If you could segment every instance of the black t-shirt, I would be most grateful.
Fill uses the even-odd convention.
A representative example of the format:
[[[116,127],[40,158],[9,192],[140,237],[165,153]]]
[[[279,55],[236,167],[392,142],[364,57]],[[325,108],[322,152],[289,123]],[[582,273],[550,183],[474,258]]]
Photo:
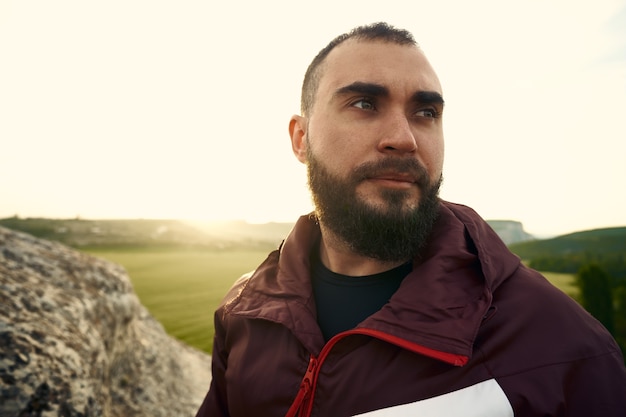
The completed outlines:
[[[412,271],[412,263],[408,262],[391,270],[373,275],[352,277],[335,273],[326,268],[322,263],[318,254],[313,254],[311,276],[317,311],[317,320],[326,341],[342,331],[351,329],[384,306],[399,287],[404,277]]]

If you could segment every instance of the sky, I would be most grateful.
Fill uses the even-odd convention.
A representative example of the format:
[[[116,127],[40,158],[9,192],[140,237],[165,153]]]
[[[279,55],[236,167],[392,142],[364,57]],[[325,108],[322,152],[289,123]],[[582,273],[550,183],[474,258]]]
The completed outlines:
[[[549,236],[596,228],[626,226],[626,1],[525,0],[357,1],[293,1],[35,0],[0,0],[0,216],[107,219],[118,218],[155,218],[203,220],[242,219],[252,222],[291,221],[312,210],[304,167],[292,155],[287,128],[290,116],[299,113],[299,93],[303,75],[311,59],[335,36],[361,24],[383,21],[412,32],[440,77],[446,102],[444,121],[446,156],[441,198],[473,207],[485,220],[519,220],[530,234]]]

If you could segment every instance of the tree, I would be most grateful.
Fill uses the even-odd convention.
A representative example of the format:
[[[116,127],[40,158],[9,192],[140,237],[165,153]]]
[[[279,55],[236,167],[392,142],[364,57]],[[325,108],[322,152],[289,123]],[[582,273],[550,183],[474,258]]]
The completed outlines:
[[[614,315],[612,297],[611,278],[599,265],[592,263],[581,266],[577,273],[576,280],[580,290],[580,300],[583,307],[592,315],[602,323],[611,334],[614,334]]]
[[[614,328],[615,332],[614,336],[620,347],[624,356],[626,363],[626,286],[620,286],[614,289],[615,312],[614,319]]]

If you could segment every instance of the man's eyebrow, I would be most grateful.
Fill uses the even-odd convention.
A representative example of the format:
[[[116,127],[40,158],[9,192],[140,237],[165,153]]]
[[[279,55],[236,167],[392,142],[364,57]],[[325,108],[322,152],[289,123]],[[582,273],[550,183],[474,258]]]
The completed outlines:
[[[413,94],[412,99],[415,103],[424,104],[438,104],[442,106],[444,105],[444,100],[441,94],[435,91],[419,91]]]
[[[384,86],[377,84],[373,83],[361,82],[357,81],[345,86],[339,88],[334,92],[333,96],[335,97],[348,94],[361,94],[366,96],[377,97],[384,97],[389,95],[389,90]]]
[[[345,86],[338,88],[333,95],[335,97],[348,94],[359,94],[372,97],[387,97],[390,93],[387,87],[379,84],[357,81]],[[435,91],[416,91],[412,97],[412,101],[421,104],[435,104],[444,105],[444,100],[441,94]]]

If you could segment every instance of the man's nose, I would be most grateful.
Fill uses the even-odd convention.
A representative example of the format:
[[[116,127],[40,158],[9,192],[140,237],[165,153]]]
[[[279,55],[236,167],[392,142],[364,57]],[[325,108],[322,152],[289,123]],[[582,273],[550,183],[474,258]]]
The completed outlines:
[[[414,132],[406,115],[399,112],[395,114],[390,114],[384,124],[381,128],[380,137],[378,148],[380,152],[389,153],[411,153],[417,151],[417,141]]]

